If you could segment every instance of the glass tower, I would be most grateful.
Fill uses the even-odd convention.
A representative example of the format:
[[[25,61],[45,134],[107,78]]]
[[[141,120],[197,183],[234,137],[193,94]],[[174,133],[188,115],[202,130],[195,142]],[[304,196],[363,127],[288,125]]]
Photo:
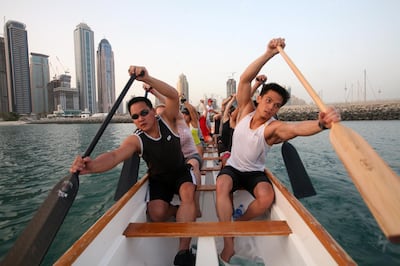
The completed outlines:
[[[114,57],[112,49],[110,44],[106,39],[102,39],[98,46],[97,57],[97,76],[98,98],[98,104],[99,112],[104,113],[108,113],[111,109],[115,101],[115,80],[114,61]]]
[[[49,108],[48,99],[47,85],[50,80],[49,67],[48,56],[46,55],[35,53],[31,53],[31,63],[30,67],[31,75],[31,84],[32,106],[32,112],[38,114],[44,114],[50,112]]]
[[[32,112],[31,95],[30,81],[28,48],[27,33],[25,24],[15,21],[7,21],[4,32],[5,34],[5,47],[7,79],[9,109],[11,112],[15,112],[19,114],[29,114]]]
[[[84,23],[80,23],[74,31],[74,42],[75,58],[76,80],[76,88],[78,89],[80,97],[80,106],[81,110],[87,110],[92,114],[97,112],[96,103],[96,95],[95,72],[94,40],[94,34],[88,25]]]
[[[0,112],[7,113],[9,112],[8,98],[7,83],[6,61],[5,56],[5,47],[4,38],[0,36]]]
[[[177,84],[177,88],[179,95],[185,97],[189,102],[189,85],[186,76],[183,74],[182,73],[179,77],[178,83]]]
[[[235,79],[231,78],[229,80],[228,78],[226,85],[227,90],[227,94],[226,98],[227,97],[231,95],[236,93],[236,83]]]

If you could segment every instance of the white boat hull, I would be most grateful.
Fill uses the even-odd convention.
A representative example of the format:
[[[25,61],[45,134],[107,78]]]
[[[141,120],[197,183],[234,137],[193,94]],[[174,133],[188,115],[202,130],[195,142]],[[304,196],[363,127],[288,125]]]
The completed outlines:
[[[143,265],[160,266],[171,265],[178,249],[178,238],[156,237],[126,237],[122,234],[130,222],[146,222],[146,207],[145,198],[147,190],[147,177],[144,177],[117,202],[57,261],[55,265]],[[286,221],[292,231],[290,235],[235,237],[235,251],[237,255],[255,261],[262,261],[267,265],[317,265],[356,265],[349,256],[310,214],[273,175],[269,176],[273,182],[276,198],[270,212],[260,219],[282,220]],[[224,245],[222,237],[205,236],[191,239],[196,252],[196,265],[203,266],[218,265],[218,255]],[[215,191],[201,191],[201,203],[202,217],[196,221],[218,221],[215,208]],[[246,207],[253,198],[247,191],[239,190],[234,194],[234,206],[242,204]],[[203,177],[202,184],[214,184],[218,171],[210,171]],[[209,167],[213,166],[214,161],[204,161]]]

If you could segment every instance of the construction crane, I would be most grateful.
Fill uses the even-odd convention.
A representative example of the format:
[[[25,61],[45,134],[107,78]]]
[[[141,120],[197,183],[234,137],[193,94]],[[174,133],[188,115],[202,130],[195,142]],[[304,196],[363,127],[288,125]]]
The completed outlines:
[[[49,64],[51,68],[54,73],[54,75],[53,79],[56,79],[57,78],[58,70],[54,69],[54,68],[50,61],[49,60]]]
[[[63,69],[65,74],[68,75],[69,74],[69,70],[64,67],[64,65],[63,65],[57,55],[56,58]]]

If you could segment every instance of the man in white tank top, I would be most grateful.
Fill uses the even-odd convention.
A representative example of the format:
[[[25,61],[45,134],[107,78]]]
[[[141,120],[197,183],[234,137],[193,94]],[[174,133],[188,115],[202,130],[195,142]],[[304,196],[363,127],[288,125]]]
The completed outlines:
[[[271,206],[274,200],[274,193],[273,188],[265,172],[266,155],[273,144],[277,144],[298,136],[310,136],[330,127],[333,122],[340,121],[340,115],[335,109],[330,108],[325,112],[321,112],[316,120],[293,123],[286,123],[272,118],[288,100],[291,95],[282,87],[275,83],[264,84],[260,93],[256,100],[257,104],[257,109],[251,98],[252,94],[251,83],[266,63],[278,52],[277,46],[285,47],[285,39],[279,38],[270,41],[265,52],[247,67],[241,75],[236,96],[239,110],[236,127],[233,135],[231,155],[226,165],[219,174],[216,183],[216,203],[217,213],[220,221],[231,221],[233,211],[231,194],[241,186],[255,197],[239,220],[250,220],[266,212]],[[224,247],[219,257],[227,263],[234,254],[234,241],[232,237],[225,237]]]

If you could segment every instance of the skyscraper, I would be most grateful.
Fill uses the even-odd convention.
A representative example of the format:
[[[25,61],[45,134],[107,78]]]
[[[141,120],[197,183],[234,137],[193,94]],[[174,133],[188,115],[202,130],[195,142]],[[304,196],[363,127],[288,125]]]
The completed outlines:
[[[7,79],[9,110],[20,114],[28,114],[32,113],[30,79],[27,33],[25,24],[15,21],[7,21],[4,32],[5,34],[5,46]]]
[[[50,80],[49,68],[48,55],[41,54],[37,53],[31,53],[31,62],[30,66],[31,78],[31,84],[32,106],[32,112],[38,114],[50,113],[48,99],[47,85]]]
[[[7,77],[6,66],[5,51],[5,47],[4,38],[0,36],[0,112],[7,113],[9,112],[8,98],[7,85]]]
[[[111,109],[115,101],[115,80],[114,59],[114,55],[110,44],[106,39],[102,39],[99,44],[97,54],[97,72],[98,100],[98,104],[99,112],[108,113]]]
[[[230,77],[227,81],[226,85],[227,91],[227,97],[231,95],[236,93],[236,83],[235,79],[231,78]]]
[[[188,82],[186,76],[182,73],[179,77],[179,79],[177,84],[177,88],[179,95],[184,96],[189,102],[189,87]]]
[[[97,112],[96,103],[96,95],[95,72],[94,42],[94,34],[88,25],[84,23],[80,23],[74,31],[74,40],[75,58],[76,80],[76,86],[79,92],[80,98],[80,107],[82,111],[86,109],[92,113]]]

